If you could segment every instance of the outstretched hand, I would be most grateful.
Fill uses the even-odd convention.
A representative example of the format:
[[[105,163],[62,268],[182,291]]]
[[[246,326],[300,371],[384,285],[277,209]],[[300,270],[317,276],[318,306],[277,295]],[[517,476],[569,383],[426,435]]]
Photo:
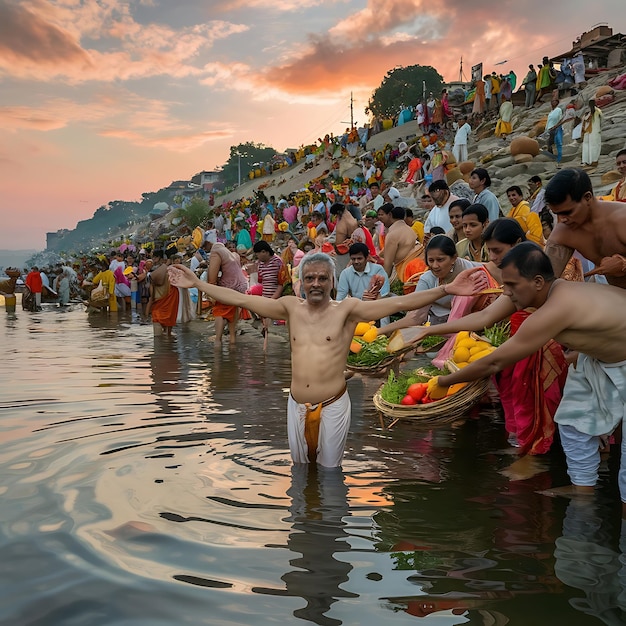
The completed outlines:
[[[451,283],[446,285],[446,290],[450,295],[470,296],[475,295],[479,292],[488,287],[489,283],[486,271],[482,266],[479,266],[462,271]]]
[[[623,256],[616,254],[610,257],[605,257],[601,260],[600,265],[596,266],[594,269],[584,274],[584,278],[596,275],[621,276],[626,276],[626,260]]]
[[[168,277],[171,285],[182,288],[191,288],[196,287],[198,279],[196,275],[190,269],[182,265],[179,264],[175,265],[168,266]]]

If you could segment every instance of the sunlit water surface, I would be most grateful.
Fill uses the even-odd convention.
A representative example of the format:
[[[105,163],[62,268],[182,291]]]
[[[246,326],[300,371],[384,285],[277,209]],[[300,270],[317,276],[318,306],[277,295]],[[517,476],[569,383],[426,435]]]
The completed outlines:
[[[173,340],[152,337],[152,327],[88,315],[79,310],[4,315],[0,318],[2,341],[0,414],[0,623],[12,626],[232,624],[472,624],[623,624],[626,604],[624,564],[620,562],[620,519],[612,477],[604,475],[602,493],[595,503],[581,504],[536,493],[567,481],[559,454],[545,461],[545,471],[528,480],[512,482],[499,472],[513,461],[496,403],[485,401],[464,420],[432,431],[405,422],[383,430],[370,399],[380,380],[356,378],[348,382],[354,413],[342,472],[292,470],[286,438],[285,413],[289,382],[289,351],[283,337],[272,336],[267,354],[262,353],[260,335],[246,334],[237,349],[214,350],[200,321],[180,330]]]

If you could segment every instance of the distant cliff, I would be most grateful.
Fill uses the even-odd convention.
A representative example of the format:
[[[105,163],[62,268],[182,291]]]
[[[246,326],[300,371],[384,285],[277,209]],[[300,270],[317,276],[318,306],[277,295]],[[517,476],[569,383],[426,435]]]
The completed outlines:
[[[118,238],[122,235],[133,231],[137,223],[146,221],[149,213],[157,202],[170,200],[171,190],[164,188],[156,192],[143,193],[141,202],[115,200],[98,208],[90,219],[79,221],[75,229],[53,233],[48,238],[47,250],[53,252],[79,253],[86,252],[110,239]]]

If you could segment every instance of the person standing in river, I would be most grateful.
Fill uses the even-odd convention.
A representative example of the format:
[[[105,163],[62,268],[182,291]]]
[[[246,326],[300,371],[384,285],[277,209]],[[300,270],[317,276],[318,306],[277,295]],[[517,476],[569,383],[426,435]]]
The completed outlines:
[[[288,321],[291,350],[292,375],[288,408],[288,437],[293,463],[316,463],[325,467],[340,467],[350,422],[351,407],[344,376],[346,361],[356,325],[359,321],[383,318],[399,311],[422,307],[435,301],[445,295],[472,295],[487,285],[484,273],[473,269],[461,273],[453,282],[432,289],[394,298],[366,301],[354,298],[347,298],[339,302],[331,300],[335,272],[333,260],[324,253],[314,253],[304,257],[300,265],[300,273],[305,299],[292,296],[285,296],[275,299],[251,296],[203,282],[189,269],[181,265],[168,268],[170,284],[180,287],[194,287],[223,303],[243,307],[256,312],[259,316]]]

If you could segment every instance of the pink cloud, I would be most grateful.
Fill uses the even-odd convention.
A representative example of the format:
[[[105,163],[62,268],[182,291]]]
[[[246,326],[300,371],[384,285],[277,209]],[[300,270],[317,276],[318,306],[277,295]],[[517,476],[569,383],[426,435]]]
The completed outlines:
[[[34,0],[18,6],[4,0],[0,0],[0,72],[20,78],[49,82],[61,79],[73,84],[88,81],[104,82],[134,79],[168,74],[179,77],[199,75],[201,70],[193,65],[200,51],[212,47],[216,41],[247,31],[249,26],[218,20],[179,29],[160,24],[139,24],[131,17],[128,4],[116,1],[79,3],[71,2],[54,6],[43,0]],[[83,38],[101,39],[105,36],[114,39],[119,45],[106,51],[95,49],[85,49],[80,45]]]
[[[336,4],[338,0],[274,0],[270,5],[264,0],[218,0],[216,6],[216,10],[227,11],[246,9],[255,9],[259,8],[265,11],[279,12],[283,13],[297,11],[302,11],[302,9],[330,4]]]
[[[89,55],[82,49],[78,41],[67,32],[51,23],[46,21],[38,14],[30,11],[26,6],[5,1],[0,2],[0,58],[8,74],[11,67],[18,65],[29,67],[36,65],[48,68],[52,67],[59,63],[71,63],[78,66],[88,67],[90,63]]]
[[[226,139],[233,136],[233,130],[226,128],[209,131],[182,133],[176,135],[148,136],[129,130],[113,129],[100,131],[98,134],[103,137],[122,139],[138,146],[153,148],[161,148],[178,152],[187,152],[200,147],[208,142]]]

